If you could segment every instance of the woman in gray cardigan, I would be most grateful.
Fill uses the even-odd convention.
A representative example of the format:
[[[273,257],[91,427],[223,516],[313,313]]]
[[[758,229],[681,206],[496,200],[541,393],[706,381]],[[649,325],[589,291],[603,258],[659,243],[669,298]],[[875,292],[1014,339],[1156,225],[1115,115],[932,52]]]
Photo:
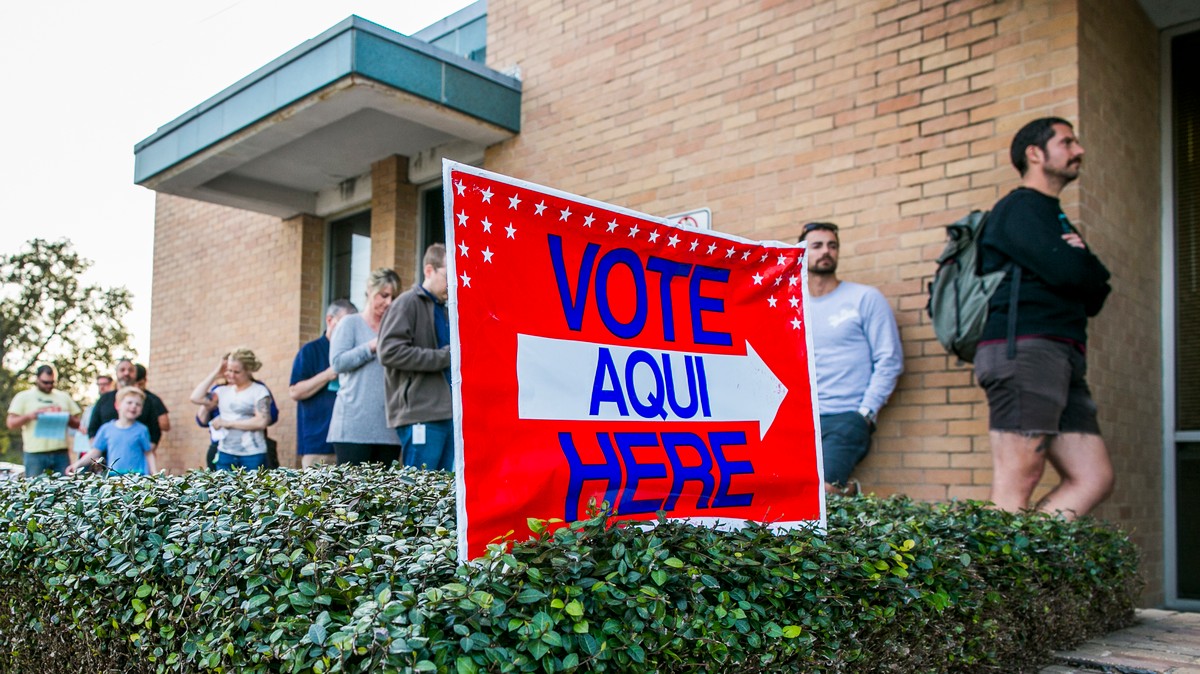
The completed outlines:
[[[386,421],[384,377],[383,369],[376,356],[377,339],[380,323],[400,286],[400,278],[393,269],[381,268],[372,272],[368,280],[365,311],[347,316],[337,325],[330,343],[331,366],[338,375],[339,387],[331,421],[328,441],[333,444],[338,464],[390,463],[399,459],[399,438]]]

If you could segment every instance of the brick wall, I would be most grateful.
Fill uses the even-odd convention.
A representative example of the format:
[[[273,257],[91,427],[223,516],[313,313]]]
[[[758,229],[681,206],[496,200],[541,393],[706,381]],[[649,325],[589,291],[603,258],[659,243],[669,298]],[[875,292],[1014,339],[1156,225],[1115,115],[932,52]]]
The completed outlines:
[[[161,395],[171,411],[175,430],[166,435],[160,449],[160,465],[176,473],[203,466],[208,434],[194,423],[195,407],[188,400],[194,386],[210,372],[221,355],[243,344],[254,350],[264,367],[256,376],[270,387],[280,411],[280,420],[268,433],[277,440],[281,464],[299,466],[295,452],[296,425],[295,406],[287,393],[293,359],[300,346],[323,332],[326,226],[324,219],[306,214],[287,220],[162,194],[156,199],[155,249],[151,329],[150,389]],[[412,281],[417,262],[416,241],[417,189],[407,183],[405,158],[389,156],[372,166],[372,265],[396,267],[406,288]]]
[[[878,286],[894,305],[905,345],[906,372],[881,420],[874,451],[856,473],[871,491],[932,499],[988,497],[991,469],[984,399],[968,368],[953,363],[936,342],[924,310],[926,286],[944,239],[944,226],[972,208],[988,208],[1019,181],[1006,152],[1017,128],[1037,116],[1055,115],[1079,121],[1081,130],[1127,117],[1153,128],[1154,101],[1121,94],[1153,87],[1154,60],[1144,47],[1156,40],[1133,0],[1097,7],[1081,27],[1076,3],[1051,0],[914,0],[906,2],[659,2],[562,3],[556,0],[489,0],[489,65],[500,70],[519,64],[524,82],[521,136],[488,150],[487,168],[658,215],[707,205],[718,229],[754,238],[795,239],[801,222],[831,219],[843,226],[841,277]],[[1116,264],[1121,297],[1098,328],[1096,386],[1121,472],[1146,453],[1155,457],[1122,485],[1104,515],[1146,529],[1139,541],[1154,565],[1161,559],[1153,501],[1157,457],[1157,324],[1151,320],[1116,335],[1121,306],[1149,319],[1157,311],[1156,238],[1133,260]],[[1121,163],[1133,148],[1158,147],[1152,131],[1143,147],[1138,137],[1110,138],[1113,150],[1094,148],[1082,182],[1062,195],[1068,215],[1087,226],[1105,206],[1109,222],[1153,212],[1157,165],[1154,161],[1132,186],[1130,169],[1096,170],[1099,162]],[[1116,258],[1115,232],[1098,226],[1095,245],[1108,260]],[[1085,99],[1080,92],[1081,59],[1100,69]],[[1103,196],[1130,190],[1137,197],[1119,210]],[[1125,377],[1140,367],[1144,384],[1130,391]],[[1135,363],[1117,363],[1129,346],[1142,350]],[[1122,43],[1116,53],[1101,54],[1110,42]],[[1058,479],[1049,472],[1038,496]],[[1110,106],[1096,105],[1102,97],[1121,99]],[[1117,62],[1129,51],[1137,51],[1132,62]],[[1126,24],[1140,30],[1131,41]]]
[[[968,369],[954,366],[934,340],[924,312],[925,286],[944,237],[942,227],[973,207],[989,207],[1017,178],[1003,156],[1012,132],[1030,116],[1051,110],[1071,117],[1075,111],[1074,14],[1069,3],[962,0],[954,2],[758,3],[591,4],[558,12],[555,1],[492,0],[489,7],[489,62],[494,68],[520,64],[524,90],[522,135],[488,152],[488,168],[657,214],[709,206],[717,229],[756,238],[795,240],[801,222],[831,218],[843,227],[842,277],[878,286],[895,306],[905,345],[907,371],[882,419],[875,449],[857,473],[874,492],[905,492],[918,498],[986,497],[990,474],[984,403]]]
[[[1102,314],[1092,323],[1088,373],[1100,411],[1100,419],[1114,462],[1118,478],[1112,499],[1101,507],[1097,515],[1121,522],[1142,550],[1146,561],[1141,569],[1148,582],[1146,603],[1162,602],[1163,489],[1162,484],[1161,250],[1160,164],[1161,160],[1159,35],[1134,0],[1119,0],[1088,4],[1089,10],[1080,17],[1080,135],[1087,152],[1081,182],[1080,218],[1089,242],[1113,272],[1113,291]]]
[[[313,250],[323,250],[323,227],[310,221],[281,223],[280,219],[161,194],[156,196],[154,267],[152,286],[151,345],[149,388],[161,396],[170,410],[173,426],[159,447],[160,466],[176,473],[203,465],[209,433],[194,423],[195,407],[188,401],[193,388],[212,371],[223,354],[241,345],[252,349],[264,366],[255,376],[270,388],[280,408],[280,422],[269,431],[279,442],[282,462],[289,466],[294,460],[295,426],[294,405],[287,396],[292,360],[302,339],[313,336],[313,299],[307,297],[305,335],[301,335],[301,311],[305,271],[312,268]]]

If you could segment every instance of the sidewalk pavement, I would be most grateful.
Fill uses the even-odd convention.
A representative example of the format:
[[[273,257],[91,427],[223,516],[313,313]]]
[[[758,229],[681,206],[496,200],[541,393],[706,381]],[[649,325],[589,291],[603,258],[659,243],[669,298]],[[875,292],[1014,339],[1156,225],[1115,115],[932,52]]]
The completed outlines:
[[[1072,650],[1055,653],[1055,664],[1042,669],[1040,674],[1092,674],[1099,672],[1110,674],[1200,674],[1200,613],[1190,613],[1153,609],[1138,610],[1135,624],[1128,628],[1091,639]]]

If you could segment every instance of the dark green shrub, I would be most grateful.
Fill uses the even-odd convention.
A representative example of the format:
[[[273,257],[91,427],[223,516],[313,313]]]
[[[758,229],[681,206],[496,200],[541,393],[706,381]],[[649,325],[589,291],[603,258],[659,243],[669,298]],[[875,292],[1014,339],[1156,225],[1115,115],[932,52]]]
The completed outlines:
[[[1052,650],[1128,623],[1139,588],[1136,551],[1126,537],[1092,520],[1070,523],[1040,516],[1013,516],[970,503],[933,505],[902,499],[835,499],[830,506],[828,534],[774,533],[758,526],[731,533],[666,521],[652,528],[608,524],[600,517],[546,535],[543,523],[531,523],[539,538],[465,566],[456,563],[452,482],[448,475],[404,470],[326,468],[318,470],[188,474],[184,477],[7,481],[0,486],[0,671],[109,672],[541,671],[672,672],[925,672],[1034,671]]]

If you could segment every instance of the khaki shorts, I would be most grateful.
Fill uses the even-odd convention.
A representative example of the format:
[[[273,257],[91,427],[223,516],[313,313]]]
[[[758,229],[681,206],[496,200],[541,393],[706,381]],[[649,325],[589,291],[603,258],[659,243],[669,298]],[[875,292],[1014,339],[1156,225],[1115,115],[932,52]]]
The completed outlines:
[[[975,377],[986,394],[989,405],[989,428],[994,431],[1016,432],[1028,435],[1051,435],[1067,432],[1100,435],[1096,408],[1086,381],[1086,358],[1072,345],[1058,341],[1034,338],[1018,340],[1016,357],[1009,361],[1005,342],[980,346],[975,359]]]

